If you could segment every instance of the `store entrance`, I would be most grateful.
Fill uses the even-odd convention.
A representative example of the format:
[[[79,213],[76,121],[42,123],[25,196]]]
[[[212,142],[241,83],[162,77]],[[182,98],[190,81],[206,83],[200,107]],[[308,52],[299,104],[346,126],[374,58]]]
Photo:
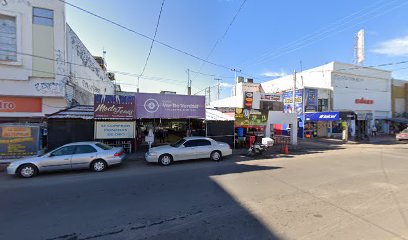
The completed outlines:
[[[368,128],[367,121],[365,120],[357,120],[356,123],[356,140],[363,140],[367,138],[368,138]]]

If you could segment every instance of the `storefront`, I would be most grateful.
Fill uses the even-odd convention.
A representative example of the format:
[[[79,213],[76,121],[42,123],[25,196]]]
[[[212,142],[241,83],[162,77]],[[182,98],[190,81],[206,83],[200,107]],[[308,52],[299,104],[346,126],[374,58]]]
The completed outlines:
[[[28,125],[14,124],[0,124],[0,159],[6,159],[19,158],[38,154],[42,147],[41,130],[41,126],[36,126],[32,124]]]
[[[268,117],[268,111],[263,111],[252,109],[251,110],[247,109],[240,108],[236,108],[235,113],[235,123],[234,123],[236,139],[236,147],[244,147],[249,148],[254,142],[257,137],[264,137],[266,129]]]

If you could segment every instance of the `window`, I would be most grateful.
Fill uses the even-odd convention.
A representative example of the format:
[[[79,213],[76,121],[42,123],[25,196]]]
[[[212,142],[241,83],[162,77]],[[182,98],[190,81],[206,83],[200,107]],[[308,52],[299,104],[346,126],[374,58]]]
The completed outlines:
[[[318,99],[318,111],[321,112],[327,111],[329,110],[328,103],[328,99]]]
[[[62,147],[58,149],[53,152],[52,151],[52,156],[58,156],[69,155],[73,154],[74,150],[75,150],[75,146],[65,146],[67,147]]]
[[[104,150],[110,150],[114,147],[112,147],[103,143],[96,143],[95,145],[100,148]]]
[[[44,9],[42,8],[38,8],[34,7],[33,10],[33,24],[35,24],[47,26],[53,26],[53,19],[54,17],[53,10]]]
[[[185,147],[191,147],[206,146],[210,146],[211,144],[211,142],[207,140],[203,139],[201,140],[192,140],[188,141],[185,143],[184,144]]]
[[[8,16],[0,14],[0,61],[17,61],[17,38],[16,31],[17,33],[16,26],[16,17]]]
[[[75,154],[81,154],[92,153],[97,152],[95,148],[89,145],[77,145],[76,147]]]

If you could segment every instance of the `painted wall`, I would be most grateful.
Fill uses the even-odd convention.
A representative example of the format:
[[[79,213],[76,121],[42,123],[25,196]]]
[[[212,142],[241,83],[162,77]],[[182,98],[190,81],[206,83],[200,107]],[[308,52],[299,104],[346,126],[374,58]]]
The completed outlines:
[[[393,117],[396,117],[403,116],[404,113],[408,113],[408,81],[403,80],[399,80],[393,79],[392,82],[392,111]]]

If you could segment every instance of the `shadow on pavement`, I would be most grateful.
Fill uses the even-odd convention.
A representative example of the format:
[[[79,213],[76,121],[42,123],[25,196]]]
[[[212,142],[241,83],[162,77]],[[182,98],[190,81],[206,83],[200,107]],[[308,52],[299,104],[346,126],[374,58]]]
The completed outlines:
[[[40,184],[21,187],[17,190],[9,189],[1,191],[0,205],[5,206],[0,217],[0,224],[3,229],[0,233],[0,239],[53,239],[64,240],[97,239],[279,239],[268,226],[263,223],[237,200],[212,179],[213,176],[225,176],[231,174],[236,174],[276,170],[282,167],[253,166],[242,163],[238,164],[227,160],[219,163],[191,161],[166,167],[154,166],[155,173],[144,175],[120,175],[124,166],[112,169],[117,174],[111,177],[97,178],[87,178],[81,182],[81,175],[84,171],[68,172],[78,176],[78,181],[70,182],[61,182],[57,184]],[[46,174],[47,181],[57,180],[58,174]],[[149,171],[151,165],[145,165]],[[24,225],[24,231],[20,230]]]

